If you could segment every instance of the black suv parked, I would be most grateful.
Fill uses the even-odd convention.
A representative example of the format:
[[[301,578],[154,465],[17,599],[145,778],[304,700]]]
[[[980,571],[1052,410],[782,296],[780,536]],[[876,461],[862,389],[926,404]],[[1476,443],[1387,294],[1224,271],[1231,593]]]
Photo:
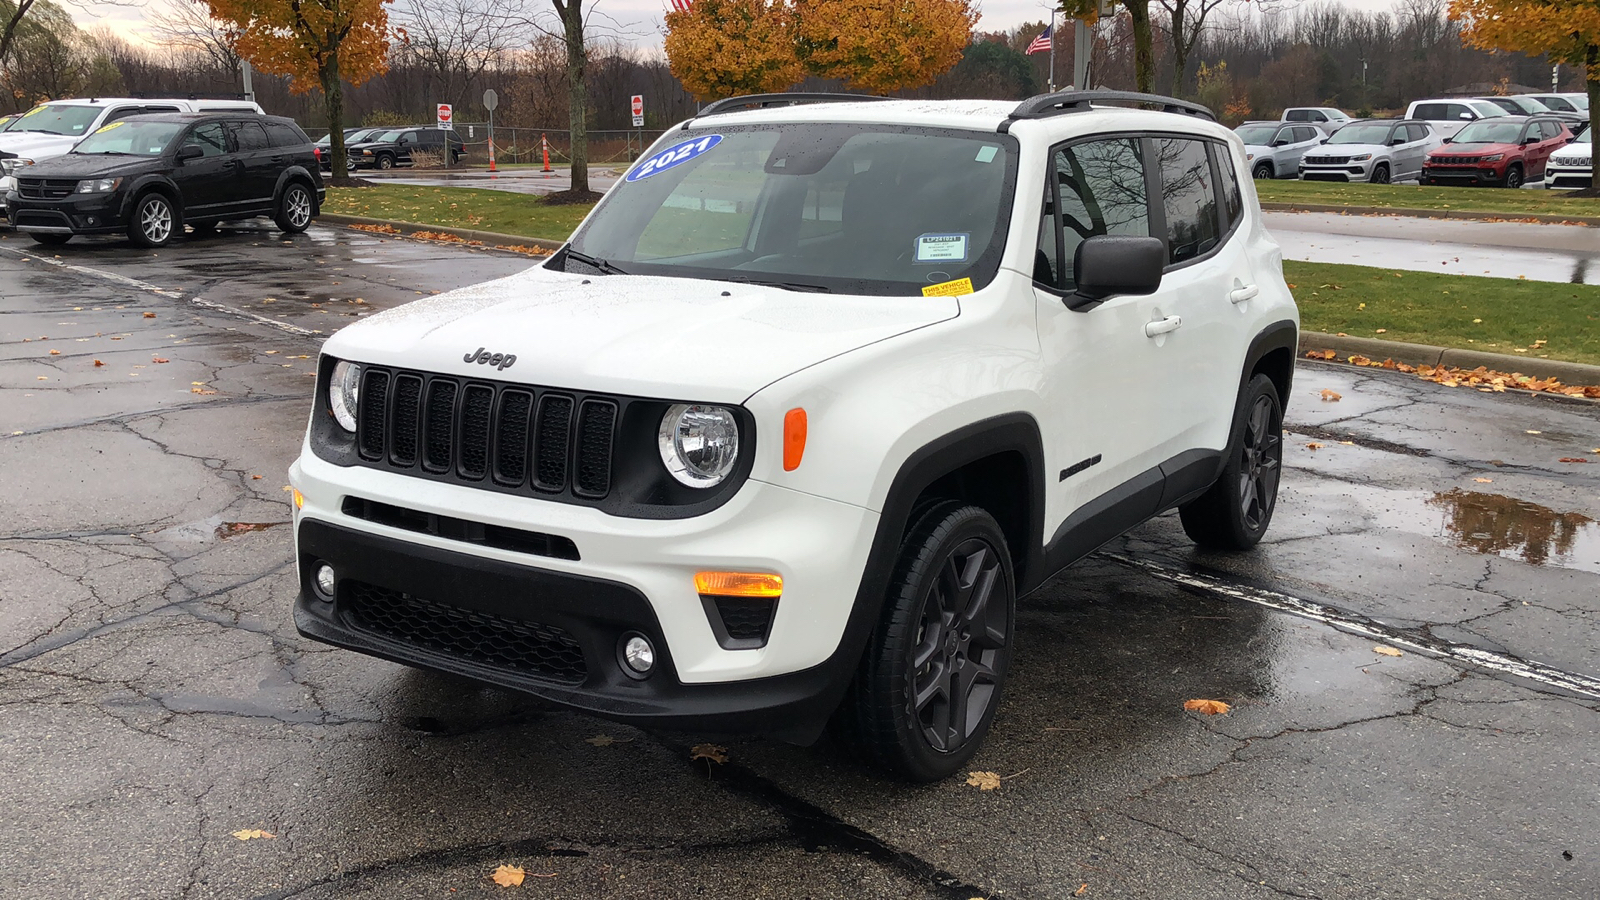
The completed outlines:
[[[302,232],[318,213],[325,192],[309,138],[291,119],[248,114],[163,113],[133,116],[105,125],[79,143],[70,153],[30,166],[7,197],[14,227],[43,244],[61,244],[78,234],[126,233],[135,244],[147,247],[164,246],[188,224],[198,232],[212,230],[218,222],[270,215],[282,231]]]
[[[394,167],[412,165],[411,151],[418,150],[442,155],[447,134],[452,155],[451,164],[458,163],[465,151],[465,143],[451,131],[417,126],[386,131],[368,136],[367,140],[347,146],[347,169],[366,168],[389,169]]]

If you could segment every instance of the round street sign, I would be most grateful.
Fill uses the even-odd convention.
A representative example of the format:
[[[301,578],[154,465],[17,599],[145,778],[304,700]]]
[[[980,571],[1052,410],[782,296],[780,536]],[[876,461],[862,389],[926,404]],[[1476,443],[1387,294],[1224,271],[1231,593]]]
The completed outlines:
[[[486,89],[483,95],[483,104],[486,110],[492,112],[497,108],[498,102],[498,97],[496,92],[492,89]]]

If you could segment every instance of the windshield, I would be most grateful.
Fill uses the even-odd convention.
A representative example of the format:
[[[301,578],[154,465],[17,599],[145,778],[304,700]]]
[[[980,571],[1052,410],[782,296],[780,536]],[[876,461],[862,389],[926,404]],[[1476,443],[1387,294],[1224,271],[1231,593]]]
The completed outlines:
[[[1277,130],[1277,125],[1243,125],[1235,130],[1245,144],[1254,145],[1270,145],[1273,137]]]
[[[1391,127],[1389,124],[1375,124],[1355,124],[1346,126],[1334,134],[1329,140],[1329,144],[1383,144],[1387,142]]]
[[[147,156],[160,156],[171,141],[184,127],[183,123],[120,120],[105,125],[79,143],[71,153],[78,154],[117,154]]]
[[[1488,144],[1515,143],[1521,138],[1522,122],[1497,122],[1481,121],[1465,125],[1455,136],[1452,143],[1461,144]]]
[[[707,127],[672,135],[665,146],[635,165],[573,237],[566,269],[758,282],[792,289],[914,296],[926,288],[970,277],[974,290],[991,280],[999,266],[1016,174],[1016,139],[992,133],[900,126],[831,124]]]
[[[362,142],[397,143],[400,135],[403,133],[404,129],[381,131],[375,131],[363,137]]]
[[[8,129],[12,131],[27,131],[75,137],[84,135],[103,110],[99,107],[53,104],[38,106],[27,112]]]

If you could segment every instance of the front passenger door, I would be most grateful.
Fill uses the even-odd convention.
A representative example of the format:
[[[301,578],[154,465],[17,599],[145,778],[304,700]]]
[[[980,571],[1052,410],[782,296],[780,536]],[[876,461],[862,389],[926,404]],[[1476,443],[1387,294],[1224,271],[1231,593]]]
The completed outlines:
[[[194,126],[180,143],[178,149],[195,146],[201,150],[201,156],[176,165],[172,176],[182,196],[183,214],[185,218],[204,218],[216,216],[226,211],[232,197],[235,174],[222,122],[212,122]]]

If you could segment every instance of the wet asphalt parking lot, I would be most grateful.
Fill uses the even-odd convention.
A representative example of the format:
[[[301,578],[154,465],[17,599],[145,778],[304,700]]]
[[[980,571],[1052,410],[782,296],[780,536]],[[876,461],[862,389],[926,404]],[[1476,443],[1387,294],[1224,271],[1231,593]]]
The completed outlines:
[[[1394,373],[1302,364],[1289,405],[1285,484],[1272,532],[1257,552],[1231,557],[1193,550],[1170,514],[1141,527],[1024,599],[1008,697],[975,768],[1004,777],[994,792],[959,781],[914,788],[879,780],[831,743],[803,749],[752,738],[646,733],[542,706],[537,701],[304,641],[289,621],[294,584],[285,471],[300,445],[320,337],[374,310],[526,268],[527,258],[319,227],[289,241],[266,229],[234,230],[151,253],[110,241],[44,250],[13,234],[0,237],[0,757],[0,898],[369,898],[473,896],[672,897],[1595,898],[1600,887],[1600,464],[1558,463],[1564,457],[1600,458],[1600,408],[1593,403],[1446,388]],[[487,876],[503,862],[531,873],[520,889],[498,889]],[[729,750],[726,765],[690,759],[690,746],[713,739]],[[1210,718],[1182,709],[1188,698],[1224,699],[1234,711]]]

